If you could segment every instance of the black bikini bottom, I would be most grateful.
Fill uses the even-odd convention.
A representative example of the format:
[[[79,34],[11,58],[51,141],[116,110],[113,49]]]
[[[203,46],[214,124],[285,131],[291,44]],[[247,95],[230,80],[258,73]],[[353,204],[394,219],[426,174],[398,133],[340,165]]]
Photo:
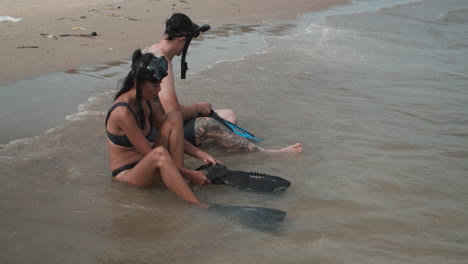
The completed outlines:
[[[120,173],[120,172],[131,169],[138,163],[130,163],[132,164],[128,164],[120,167],[113,171],[112,172],[112,177],[114,177]]]

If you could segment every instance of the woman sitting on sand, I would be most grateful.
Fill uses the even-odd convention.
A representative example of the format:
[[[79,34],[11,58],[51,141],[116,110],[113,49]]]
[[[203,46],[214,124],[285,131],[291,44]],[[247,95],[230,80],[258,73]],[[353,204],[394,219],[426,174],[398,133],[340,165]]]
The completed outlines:
[[[173,58],[182,54],[187,38],[193,36],[195,26],[189,17],[184,14],[176,13],[171,16],[166,22],[166,29],[161,41],[144,50],[157,56],[162,56],[166,58],[168,62],[168,75],[161,84],[161,91],[159,95],[160,102],[167,113],[176,110],[180,111],[184,120],[184,138],[197,147],[209,141],[214,141],[224,148],[229,151],[246,151],[281,152],[300,153],[302,150],[301,144],[297,143],[278,150],[270,150],[264,149],[254,144],[248,140],[236,134],[215,119],[206,116],[210,114],[212,106],[207,102],[202,102],[187,106],[180,105],[176,95],[172,61]],[[216,110],[218,115],[236,125],[237,119],[233,111],[229,109]]]
[[[143,55],[139,49],[133,53],[132,68],[123,83],[122,87],[115,96],[115,100],[107,115],[106,124],[111,172],[115,180],[129,183],[138,186],[154,186],[161,178],[167,188],[180,198],[203,207],[208,207],[199,201],[188,186],[183,176],[198,186],[209,182],[204,173],[199,171],[194,171],[183,168],[184,152],[206,163],[219,163],[216,159],[185,141],[183,137],[182,116],[178,111],[172,111],[163,116],[161,112],[157,111],[157,107],[154,101],[161,89],[161,80],[167,75],[168,65],[165,57],[156,57],[150,53]]]

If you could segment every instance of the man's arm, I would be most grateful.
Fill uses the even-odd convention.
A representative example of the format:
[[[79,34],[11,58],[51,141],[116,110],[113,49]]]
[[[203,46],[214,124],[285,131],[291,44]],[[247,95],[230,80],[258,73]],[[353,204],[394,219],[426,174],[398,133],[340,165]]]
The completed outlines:
[[[187,106],[183,106],[179,104],[178,98],[175,89],[175,85],[172,62],[168,62],[168,75],[162,80],[161,85],[161,90],[159,94],[159,98],[164,109],[166,113],[176,110],[180,111],[184,120],[188,119],[200,113],[203,115],[209,115],[211,108],[211,104],[207,102],[202,102],[194,104]]]

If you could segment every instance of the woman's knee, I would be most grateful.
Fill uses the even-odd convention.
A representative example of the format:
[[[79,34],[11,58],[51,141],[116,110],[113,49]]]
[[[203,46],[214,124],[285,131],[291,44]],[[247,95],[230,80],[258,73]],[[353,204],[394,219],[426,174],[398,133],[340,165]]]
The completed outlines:
[[[176,126],[182,126],[183,122],[183,119],[181,114],[180,111],[174,110],[176,111],[172,111],[166,114],[165,121],[171,123],[171,125]]]
[[[149,154],[152,160],[157,167],[159,167],[163,164],[167,162],[171,159],[169,152],[163,147],[161,146],[157,146],[159,147],[154,148]]]
[[[165,134],[169,133],[174,130],[182,132],[183,128],[183,120],[181,115],[179,111],[172,111],[168,113],[167,113],[162,125],[160,133]]]

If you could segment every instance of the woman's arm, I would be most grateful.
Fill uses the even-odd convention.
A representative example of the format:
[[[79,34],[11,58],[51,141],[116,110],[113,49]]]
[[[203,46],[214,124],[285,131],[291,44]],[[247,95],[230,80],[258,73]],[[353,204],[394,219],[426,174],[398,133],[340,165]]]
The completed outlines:
[[[178,168],[179,171],[183,177],[187,179],[192,183],[196,185],[212,184],[211,183],[211,181],[206,177],[206,173],[202,171],[195,171],[184,168]]]
[[[222,164],[222,163],[207,153],[200,149],[196,147],[186,140],[184,140],[184,152],[189,155],[200,160],[201,161],[205,164],[218,164],[216,163]]]
[[[166,114],[159,99],[160,98],[153,100],[150,101],[153,112],[153,116],[152,123],[155,124],[156,127],[159,131],[164,121]]]

